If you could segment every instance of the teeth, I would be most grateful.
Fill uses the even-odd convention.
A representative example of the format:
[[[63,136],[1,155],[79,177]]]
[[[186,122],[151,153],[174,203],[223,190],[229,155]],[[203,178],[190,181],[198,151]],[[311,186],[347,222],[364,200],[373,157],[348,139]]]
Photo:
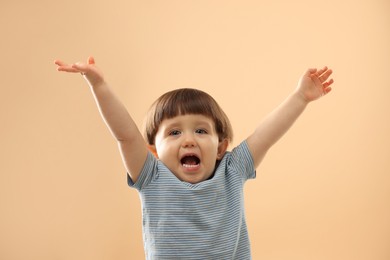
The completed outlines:
[[[183,164],[183,167],[190,168],[194,168],[198,166],[199,165],[195,165]]]

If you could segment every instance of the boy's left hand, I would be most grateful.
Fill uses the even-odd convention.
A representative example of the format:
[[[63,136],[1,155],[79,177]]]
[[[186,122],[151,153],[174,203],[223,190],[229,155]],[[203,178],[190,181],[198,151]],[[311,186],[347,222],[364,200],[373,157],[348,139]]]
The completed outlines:
[[[332,74],[332,70],[325,67],[319,70],[315,68],[308,69],[305,73],[300,80],[298,85],[297,90],[307,102],[313,101],[329,93],[333,89],[329,86],[334,82],[333,79],[329,79],[330,75]]]

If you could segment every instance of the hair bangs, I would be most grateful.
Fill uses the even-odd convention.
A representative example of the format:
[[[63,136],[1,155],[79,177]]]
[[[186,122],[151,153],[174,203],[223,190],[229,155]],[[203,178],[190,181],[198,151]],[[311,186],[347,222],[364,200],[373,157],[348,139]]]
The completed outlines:
[[[160,120],[172,118],[180,115],[195,114],[200,114],[211,117],[213,116],[211,112],[215,110],[213,107],[212,100],[210,100],[211,97],[206,96],[203,93],[196,90],[182,89],[177,91],[166,99],[165,102],[161,102],[161,108],[157,110],[159,113]]]
[[[187,88],[184,88],[171,91],[164,94],[158,99],[153,104],[149,111],[146,121],[145,128],[145,136],[149,144],[154,144],[154,140],[160,124],[165,119],[173,118],[177,116],[191,114],[200,114],[209,117],[214,121],[216,130],[221,141],[226,138],[231,142],[233,134],[230,122],[225,114],[214,99],[208,94],[200,90]]]

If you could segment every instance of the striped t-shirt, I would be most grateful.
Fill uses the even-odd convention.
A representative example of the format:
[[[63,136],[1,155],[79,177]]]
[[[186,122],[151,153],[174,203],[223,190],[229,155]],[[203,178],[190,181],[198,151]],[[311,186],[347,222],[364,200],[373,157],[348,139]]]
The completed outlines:
[[[162,162],[149,153],[144,166],[136,183],[134,183],[128,175],[128,184],[139,191],[142,207],[143,235],[146,259],[150,260],[197,259],[236,259],[243,260],[251,258],[249,241],[245,217],[244,206],[243,186],[246,180],[255,178],[255,172],[252,158],[245,140],[230,152],[227,152],[220,162],[211,179],[195,184],[180,181]]]

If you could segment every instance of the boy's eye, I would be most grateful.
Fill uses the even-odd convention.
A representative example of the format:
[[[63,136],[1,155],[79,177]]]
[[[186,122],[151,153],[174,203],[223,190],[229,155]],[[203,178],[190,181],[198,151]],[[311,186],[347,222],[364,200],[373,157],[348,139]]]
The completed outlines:
[[[181,132],[179,130],[173,130],[169,132],[169,135],[174,135],[172,136],[179,135]]]
[[[197,129],[195,132],[198,134],[207,134],[207,131],[204,129]]]

